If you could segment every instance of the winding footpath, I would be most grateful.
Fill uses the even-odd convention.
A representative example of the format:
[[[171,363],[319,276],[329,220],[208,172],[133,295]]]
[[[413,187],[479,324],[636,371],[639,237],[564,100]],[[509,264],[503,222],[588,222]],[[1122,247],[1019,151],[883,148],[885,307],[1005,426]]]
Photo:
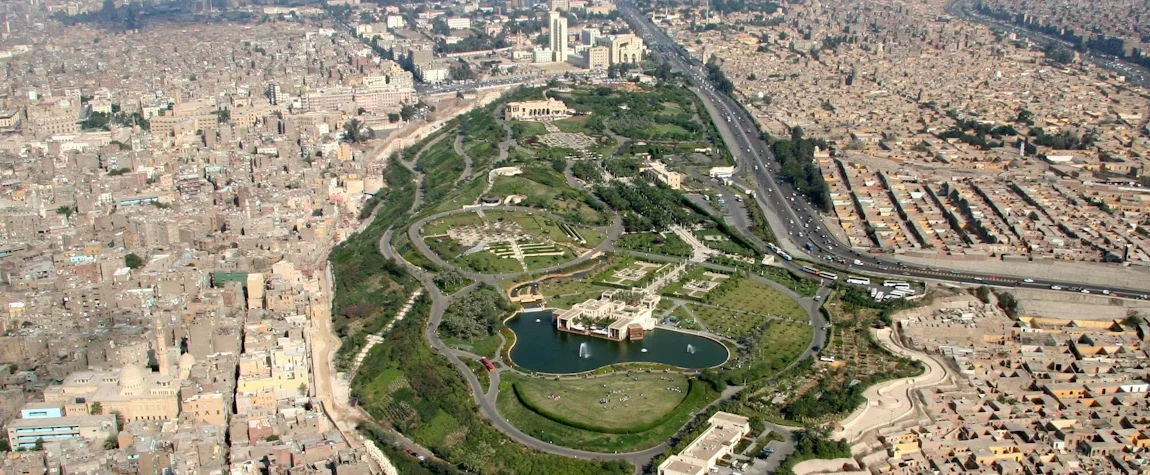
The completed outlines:
[[[606,227],[590,228],[606,233],[607,237],[596,247],[569,261],[537,270],[497,274],[483,274],[463,269],[449,263],[430,249],[422,237],[422,229],[429,222],[451,215],[465,213],[474,213],[477,209],[458,209],[430,215],[417,221],[408,228],[408,237],[417,250],[438,267],[453,269],[473,280],[496,285],[499,281],[509,279],[516,279],[525,275],[549,273],[582,263],[599,256],[605,251],[611,249],[615,240],[623,233],[622,219],[617,216],[613,218],[612,224]],[[545,215],[550,218],[559,221],[563,221],[561,217],[539,209],[516,206],[494,206],[481,208],[482,211],[513,211]]]
[[[543,452],[570,457],[593,460],[624,460],[633,464],[638,470],[669,447],[667,442],[638,452],[608,454],[567,448],[537,439],[519,430],[502,417],[497,408],[500,373],[508,369],[503,368],[491,373],[488,387],[484,389],[472,369],[460,358],[479,359],[477,355],[450,348],[438,336],[438,327],[446,310],[454,300],[477,288],[480,282],[495,284],[500,280],[517,278],[525,275],[550,273],[577,265],[606,251],[616,251],[613,244],[622,232],[621,220],[616,215],[603,243],[572,261],[534,271],[503,274],[482,274],[463,270],[446,262],[427,247],[419,231],[429,222],[452,214],[475,211],[462,209],[440,213],[423,218],[408,228],[410,240],[423,255],[438,266],[455,270],[474,280],[474,283],[449,296],[443,294],[435,284],[433,274],[405,260],[390,244],[395,231],[390,227],[378,243],[381,254],[402,264],[421,281],[432,302],[431,314],[428,325],[424,330],[425,336],[433,349],[448,359],[465,379],[482,413],[496,428],[518,443]],[[823,321],[816,300],[802,297],[779,283],[751,274],[752,279],[770,286],[799,301],[816,325],[815,336],[805,352],[788,367],[795,365],[815,352],[814,348],[821,347],[826,333],[819,330]],[[742,391],[743,387],[731,386],[724,391],[719,398],[696,413],[705,411],[715,405],[734,397]],[[619,250],[659,261],[680,261],[672,257]],[[537,209],[509,206],[502,206],[495,209],[550,214]],[[702,263],[708,269],[732,272],[734,268],[708,263]],[[793,450],[792,442],[777,443],[780,454]],[[790,435],[790,429],[775,425],[774,430]],[[825,287],[820,292],[830,292]]]
[[[424,333],[432,348],[450,361],[467,382],[482,414],[490,421],[494,427],[518,443],[543,452],[569,457],[593,460],[606,460],[619,459],[628,461],[638,468],[646,464],[654,457],[662,453],[667,447],[665,443],[642,451],[622,454],[608,454],[572,449],[538,440],[517,429],[499,414],[497,407],[497,401],[499,377],[497,373],[491,373],[490,387],[485,390],[474,373],[458,355],[457,350],[453,350],[443,343],[438,334],[438,327],[446,310],[454,300],[477,288],[478,283],[474,283],[449,296],[445,296],[434,283],[432,274],[405,260],[389,245],[395,230],[388,228],[380,242],[380,251],[386,257],[400,262],[421,281],[432,302],[430,319]]]
[[[470,178],[472,173],[473,160],[467,153],[463,146],[464,135],[461,133],[457,133],[453,146],[455,153],[461,156],[464,160],[465,164],[465,168],[459,177],[455,181],[456,186]]]
[[[922,362],[926,368],[924,373],[917,376],[889,381],[872,386],[863,393],[867,402],[841,422],[841,427],[832,437],[845,439],[849,442],[853,442],[872,430],[882,427],[887,427],[906,418],[912,417],[918,408],[917,400],[912,396],[914,391],[943,384],[951,380],[951,376],[946,366],[925,353],[907,348],[898,343],[892,329],[888,327],[880,330],[871,330],[879,345],[897,355]]]

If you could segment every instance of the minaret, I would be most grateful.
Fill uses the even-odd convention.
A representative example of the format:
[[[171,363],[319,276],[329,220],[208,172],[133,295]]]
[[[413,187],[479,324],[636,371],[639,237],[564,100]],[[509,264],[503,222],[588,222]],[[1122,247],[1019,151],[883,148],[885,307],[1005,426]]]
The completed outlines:
[[[167,354],[168,350],[163,333],[163,329],[158,318],[155,321],[155,336],[156,338],[154,352],[158,367],[159,374],[163,376],[169,376],[170,371],[168,355]]]

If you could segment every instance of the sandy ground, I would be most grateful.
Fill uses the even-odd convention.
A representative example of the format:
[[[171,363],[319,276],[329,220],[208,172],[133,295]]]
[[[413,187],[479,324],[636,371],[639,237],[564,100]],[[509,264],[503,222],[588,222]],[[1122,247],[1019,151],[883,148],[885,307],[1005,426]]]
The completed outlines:
[[[1041,290],[1029,290],[1017,289],[1010,292],[1021,300],[1020,315],[1028,315],[1070,319],[1109,320],[1124,319],[1133,311],[1145,315],[1150,314],[1150,301],[1111,298],[1100,294],[1083,294],[1068,292],[1057,292]]]
[[[331,328],[330,306],[314,315],[309,329],[312,355],[313,382],[317,399],[321,402],[324,409],[350,446],[363,449],[366,441],[354,430],[358,417],[352,413],[348,403],[349,399],[349,384],[337,375],[332,356],[341,344],[340,340],[335,336]],[[377,450],[367,450],[385,475],[397,475],[398,471],[382,453]],[[324,288],[329,296],[334,290],[329,273],[325,271],[323,279]]]
[[[860,469],[856,461],[849,458],[820,460],[819,459],[803,461],[793,467],[793,472],[797,475],[832,474],[839,475],[869,475],[868,471]]]
[[[895,354],[923,362],[927,369],[923,375],[880,383],[867,389],[864,394],[867,402],[841,422],[841,427],[833,434],[833,438],[843,438],[849,442],[853,442],[872,430],[891,425],[895,422],[913,415],[916,409],[914,401],[910,396],[910,390],[938,385],[950,379],[949,373],[943,365],[925,353],[905,348],[897,344],[892,337],[893,331],[890,327],[871,331],[878,343]]]

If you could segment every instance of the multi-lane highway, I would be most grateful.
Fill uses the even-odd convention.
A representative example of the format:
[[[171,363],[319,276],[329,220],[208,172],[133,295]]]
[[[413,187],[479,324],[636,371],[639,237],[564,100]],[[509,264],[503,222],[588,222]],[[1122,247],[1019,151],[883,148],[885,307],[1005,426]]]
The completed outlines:
[[[1038,277],[1004,276],[910,265],[872,254],[860,252],[840,243],[834,235],[826,231],[819,212],[778,175],[778,163],[746,110],[729,96],[718,92],[708,79],[704,65],[699,61],[688,56],[683,49],[631,5],[627,4],[621,7],[624,16],[652,50],[668,62],[673,71],[684,73],[697,85],[694,90],[703,101],[736,161],[741,177],[755,193],[754,201],[779,229],[773,229],[777,239],[784,240],[783,247],[797,257],[801,255],[814,262],[867,274],[910,277],[970,284],[980,284],[1091,293],[1105,293],[1118,297],[1147,299],[1150,289],[1089,286],[1076,282],[1055,281]]]

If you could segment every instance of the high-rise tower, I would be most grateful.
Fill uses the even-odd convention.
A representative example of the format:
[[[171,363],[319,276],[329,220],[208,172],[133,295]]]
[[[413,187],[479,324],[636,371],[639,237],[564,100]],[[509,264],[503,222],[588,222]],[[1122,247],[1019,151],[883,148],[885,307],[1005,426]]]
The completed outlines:
[[[549,45],[555,62],[566,62],[568,57],[568,36],[567,19],[560,12],[552,11],[549,14],[550,41]]]

